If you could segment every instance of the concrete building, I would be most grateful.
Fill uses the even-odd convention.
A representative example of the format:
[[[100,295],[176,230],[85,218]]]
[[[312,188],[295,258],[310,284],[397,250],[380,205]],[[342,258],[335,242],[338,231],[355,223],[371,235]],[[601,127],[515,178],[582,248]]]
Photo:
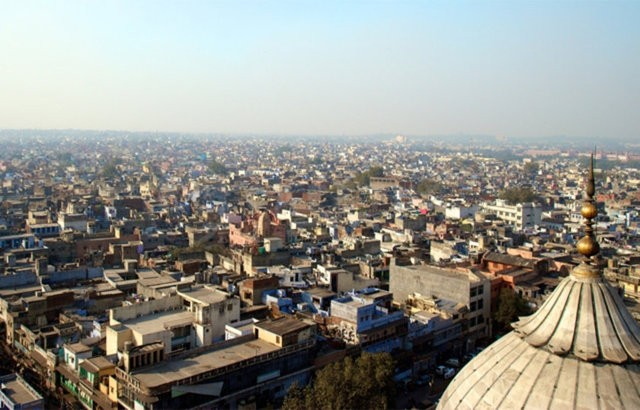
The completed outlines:
[[[75,214],[61,213],[58,218],[58,223],[62,231],[69,229],[81,232],[87,232],[87,228],[88,220],[87,216],[83,214]]]
[[[521,231],[527,228],[532,228],[536,225],[540,225],[542,220],[542,208],[534,203],[521,203],[514,205],[509,205],[505,200],[497,199],[492,203],[484,203],[481,207],[482,212],[486,214],[493,214],[514,227],[517,231]]]
[[[225,325],[236,322],[240,319],[240,300],[236,297],[231,297],[228,293],[206,286],[178,290],[178,295],[183,298],[183,305],[187,307],[187,310],[195,314],[196,346],[208,345],[216,340],[223,340],[225,333]]]
[[[236,408],[241,400],[255,401],[257,396],[268,397],[283,397],[292,383],[306,383],[313,368],[314,326],[292,319],[282,319],[253,325],[255,330],[247,335],[237,337],[192,353],[187,352],[166,360],[141,367],[132,373],[117,367],[115,379],[118,390],[118,404],[128,409],[181,408]]]
[[[410,295],[416,292],[435,300],[442,299],[465,305],[468,310],[467,316],[468,334],[471,342],[478,338],[490,336],[491,281],[479,272],[468,268],[447,268],[428,265],[417,265],[399,266],[393,259],[390,268],[390,286],[389,290],[393,293],[396,303],[405,304]]]
[[[390,293],[376,288],[368,288],[358,292],[353,292],[346,296],[331,301],[331,319],[338,322],[336,330],[339,336],[346,342],[352,344],[359,344],[364,347],[384,339],[391,339],[406,333],[406,321],[402,311],[391,311],[390,306],[392,297]]]
[[[212,344],[214,341],[224,339],[225,325],[240,319],[240,303],[239,299],[219,290],[206,287],[194,287],[179,290],[176,295],[139,303],[110,310],[110,319],[106,334],[106,347],[108,355],[130,351],[132,347],[138,347],[160,342],[165,355]]]

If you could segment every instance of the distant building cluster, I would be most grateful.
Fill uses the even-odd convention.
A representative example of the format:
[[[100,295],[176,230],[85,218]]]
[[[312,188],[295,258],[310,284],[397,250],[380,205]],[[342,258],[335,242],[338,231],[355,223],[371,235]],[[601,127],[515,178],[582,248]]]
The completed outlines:
[[[400,135],[383,144],[282,142],[251,138],[240,141],[158,137],[55,140],[34,137],[8,144],[0,159],[0,317],[4,357],[18,373],[1,377],[0,404],[9,408],[43,408],[45,402],[80,406],[88,409],[233,408],[255,402],[280,404],[292,384],[305,385],[318,368],[361,352],[386,352],[411,358],[399,372],[417,373],[433,368],[445,358],[462,358],[491,342],[502,331],[495,319],[507,292],[535,311],[580,261],[574,245],[582,236],[581,214],[585,153],[514,147],[506,160],[486,146],[479,150],[424,145]],[[631,298],[640,296],[640,170],[621,166],[597,172],[599,217],[594,221],[602,255],[608,260],[604,275]]]

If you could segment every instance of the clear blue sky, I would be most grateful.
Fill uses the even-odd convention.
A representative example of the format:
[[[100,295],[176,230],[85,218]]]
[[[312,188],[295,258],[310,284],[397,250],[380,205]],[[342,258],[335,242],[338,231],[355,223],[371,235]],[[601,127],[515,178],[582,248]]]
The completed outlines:
[[[0,6],[0,128],[70,128],[200,132],[362,135],[375,133],[432,134],[485,134],[511,136],[594,136],[602,138],[640,138],[640,2],[537,1],[469,2],[447,1],[64,1],[1,1]]]

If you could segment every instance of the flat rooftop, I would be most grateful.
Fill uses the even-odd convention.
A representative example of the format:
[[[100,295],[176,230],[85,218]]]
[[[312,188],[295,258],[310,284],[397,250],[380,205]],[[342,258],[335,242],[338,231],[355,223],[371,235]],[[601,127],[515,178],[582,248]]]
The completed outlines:
[[[42,291],[42,286],[38,284],[32,285],[26,285],[22,286],[3,289],[0,289],[0,298],[9,298],[12,296],[19,296],[27,294],[33,294],[37,291]]]
[[[203,373],[230,365],[265,354],[280,350],[278,346],[272,344],[259,339],[258,339],[210,352],[182,359],[170,361],[165,361],[155,366],[153,366],[133,372],[132,376],[149,389],[153,389],[163,385],[177,382]]]
[[[20,377],[14,374],[0,378],[0,380],[5,387],[1,390],[3,394],[15,404],[19,404],[22,405],[34,402],[34,401],[43,400],[42,396],[25,381]]]
[[[137,318],[122,322],[125,326],[140,334],[147,334],[157,332],[175,327],[180,327],[188,325],[195,321],[194,313],[180,310],[181,311],[171,311],[142,316]]]
[[[275,320],[269,320],[261,322],[255,324],[256,327],[260,328],[277,335],[283,336],[287,334],[299,331],[306,328],[310,327],[310,325],[300,320],[286,317]]]
[[[448,278],[462,280],[467,280],[471,282],[478,282],[482,279],[478,275],[478,273],[465,268],[450,268],[431,265],[407,265],[405,266],[397,266],[401,269],[407,269],[419,272],[424,272],[432,275],[436,275]]]
[[[178,293],[188,298],[204,304],[213,304],[221,302],[227,299],[227,294],[207,287],[198,287],[196,288],[180,290]]]

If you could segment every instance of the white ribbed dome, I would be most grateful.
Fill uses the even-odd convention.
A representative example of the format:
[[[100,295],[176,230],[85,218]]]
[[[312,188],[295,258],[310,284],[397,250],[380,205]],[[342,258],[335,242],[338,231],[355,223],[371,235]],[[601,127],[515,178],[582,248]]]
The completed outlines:
[[[628,312],[616,290],[603,278],[577,278],[573,276],[564,279],[538,311],[514,324],[516,329],[490,346],[465,366],[448,387],[440,402],[439,409],[506,408],[578,408],[591,409],[595,408],[640,409],[640,327]]]
[[[519,409],[523,408],[540,409],[640,409],[640,366],[633,364],[621,365],[584,361],[572,356],[561,357],[546,350],[534,347],[523,340],[515,333],[511,332],[486,349],[464,367],[448,387],[440,401],[438,409]]]
[[[640,328],[635,320],[631,317],[617,291],[603,277],[578,279],[572,276],[564,279],[550,297],[536,313],[513,324],[516,333],[532,346],[544,348],[558,355],[572,354],[585,361],[597,361],[617,363],[640,360]]]

